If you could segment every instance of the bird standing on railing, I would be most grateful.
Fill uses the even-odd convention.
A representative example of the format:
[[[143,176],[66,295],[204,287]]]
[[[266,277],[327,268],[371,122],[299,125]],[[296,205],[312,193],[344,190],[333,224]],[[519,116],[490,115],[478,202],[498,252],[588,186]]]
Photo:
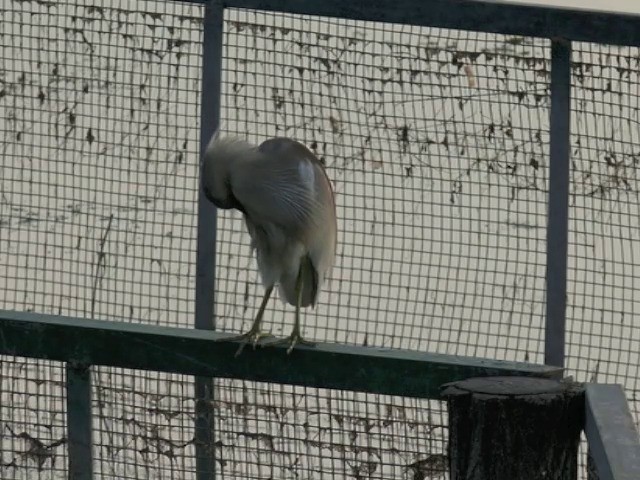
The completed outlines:
[[[300,330],[300,308],[315,304],[321,287],[334,263],[337,231],[334,193],[329,179],[322,164],[312,152],[299,142],[286,138],[269,139],[257,147],[236,138],[222,138],[216,132],[209,143],[204,155],[201,174],[202,187],[207,198],[221,209],[235,208],[243,213],[248,232],[251,237],[265,293],[251,329],[238,338],[245,340],[236,354],[239,354],[246,343],[256,344],[265,335],[261,331],[262,318],[274,286],[278,283],[281,298],[296,307],[293,331],[284,342],[290,342],[289,353],[296,344],[305,343]]]

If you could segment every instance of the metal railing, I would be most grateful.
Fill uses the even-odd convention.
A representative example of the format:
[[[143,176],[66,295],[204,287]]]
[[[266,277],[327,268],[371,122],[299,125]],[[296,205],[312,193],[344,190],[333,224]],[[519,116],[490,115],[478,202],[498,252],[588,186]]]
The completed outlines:
[[[634,425],[623,390],[619,385],[610,385],[588,384],[586,388],[586,412],[585,431],[589,446],[590,457],[593,461],[593,470],[590,474],[589,480],[631,480],[640,476],[640,442],[638,438],[638,433]]]

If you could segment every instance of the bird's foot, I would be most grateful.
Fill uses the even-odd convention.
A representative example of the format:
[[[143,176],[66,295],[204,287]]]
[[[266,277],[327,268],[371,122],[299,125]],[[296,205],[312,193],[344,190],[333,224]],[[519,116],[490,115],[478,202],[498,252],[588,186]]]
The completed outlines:
[[[289,348],[287,350],[287,354],[290,354],[293,348],[297,345],[315,346],[315,342],[309,341],[304,339],[298,331],[294,331],[288,337],[267,342],[263,345],[267,346],[271,346],[285,344],[289,344]]]
[[[226,341],[240,341],[241,343],[238,349],[235,354],[235,358],[239,356],[247,345],[251,344],[255,350],[256,345],[257,346],[261,339],[269,337],[273,337],[273,335],[261,331],[257,329],[252,329],[245,333],[237,336],[226,339]]]

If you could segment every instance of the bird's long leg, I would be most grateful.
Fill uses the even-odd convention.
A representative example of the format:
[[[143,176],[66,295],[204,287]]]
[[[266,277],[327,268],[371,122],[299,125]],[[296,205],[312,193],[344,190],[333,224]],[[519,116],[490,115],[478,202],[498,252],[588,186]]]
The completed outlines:
[[[251,343],[255,346],[261,338],[271,335],[266,333],[261,332],[262,319],[269,299],[274,287],[272,286],[267,287],[257,314],[250,330],[243,334],[229,339],[233,341],[244,340],[238,349],[235,355],[236,356],[241,354],[246,344]]]
[[[303,281],[305,273],[305,268],[308,268],[307,263],[302,261],[296,282],[295,292],[296,296],[295,315],[295,320],[292,332],[289,336],[283,339],[272,341],[267,344],[270,346],[285,343],[289,343],[289,348],[286,350],[289,355],[293,349],[297,344],[306,345],[314,345],[314,343],[306,340],[302,337],[300,330],[301,318],[300,313],[304,283]]]
[[[301,307],[300,306],[302,299],[304,271],[307,267],[307,263],[303,261],[301,265],[296,283],[296,305],[294,326],[291,334],[289,337],[290,345],[287,351],[288,355],[297,344],[307,344],[311,345],[314,344],[303,339],[300,330],[300,311]]]

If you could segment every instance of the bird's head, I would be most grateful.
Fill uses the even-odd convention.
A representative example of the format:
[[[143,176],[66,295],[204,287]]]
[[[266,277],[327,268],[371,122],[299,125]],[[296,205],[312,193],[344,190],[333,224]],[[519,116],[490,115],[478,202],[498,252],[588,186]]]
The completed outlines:
[[[205,196],[219,208],[227,209],[236,208],[242,210],[234,196],[232,185],[232,176],[233,170],[255,151],[254,147],[245,141],[232,137],[223,137],[216,130],[206,148],[201,167],[201,184]]]

